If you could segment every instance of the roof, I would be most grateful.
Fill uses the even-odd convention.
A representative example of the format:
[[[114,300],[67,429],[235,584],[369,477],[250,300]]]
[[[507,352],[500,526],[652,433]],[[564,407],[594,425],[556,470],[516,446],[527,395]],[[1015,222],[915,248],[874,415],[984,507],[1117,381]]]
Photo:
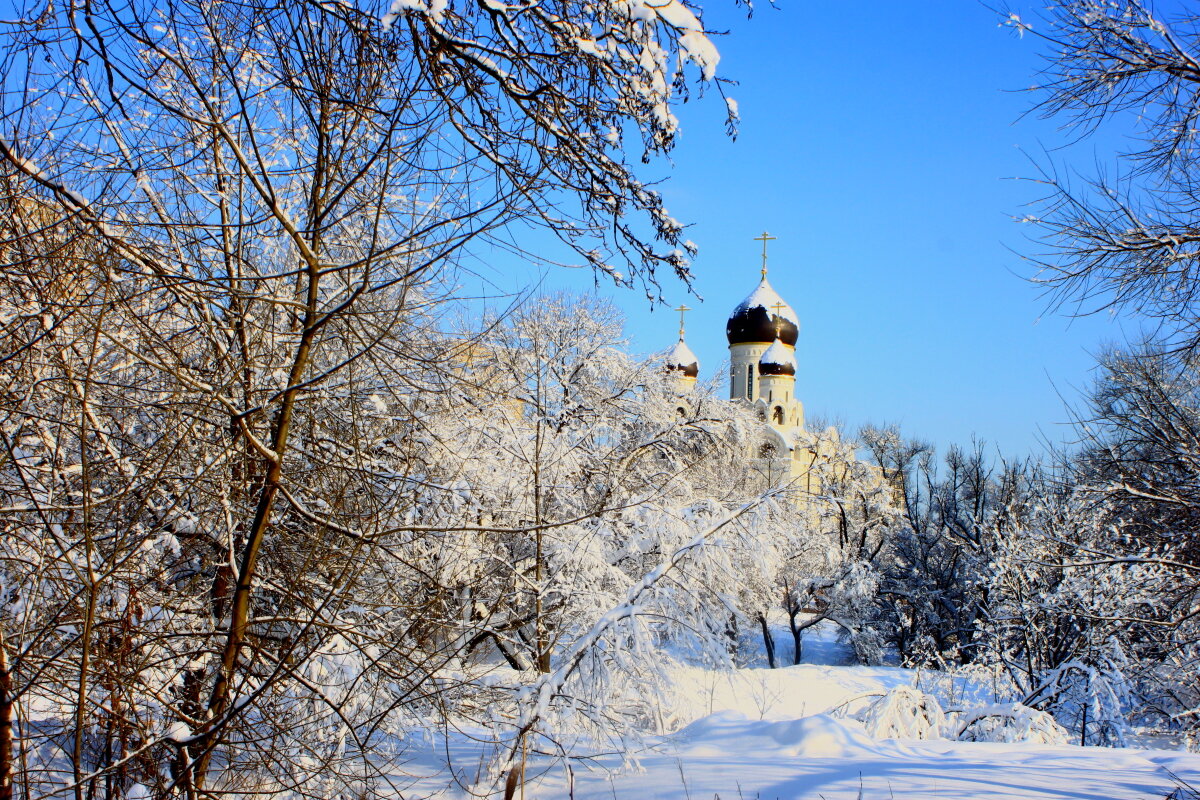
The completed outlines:
[[[759,359],[759,372],[763,375],[795,375],[797,365],[793,349],[785,345],[778,337]]]
[[[794,346],[798,338],[799,321],[795,311],[779,295],[764,276],[758,285],[733,311],[727,323],[727,337],[730,344],[757,342],[772,342],[778,337],[785,344]]]
[[[697,377],[699,370],[698,359],[685,342],[681,338],[667,354],[666,363],[668,370],[679,370],[689,377]]]

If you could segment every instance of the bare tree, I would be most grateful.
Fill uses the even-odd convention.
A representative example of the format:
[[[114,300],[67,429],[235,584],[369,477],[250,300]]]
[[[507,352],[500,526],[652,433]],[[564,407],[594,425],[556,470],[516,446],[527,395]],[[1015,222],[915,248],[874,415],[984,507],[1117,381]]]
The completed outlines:
[[[1052,190],[1041,209],[1025,219],[1039,227],[1053,250],[1042,259],[1038,281],[1048,289],[1057,307],[1084,314],[1110,309],[1151,321],[1158,326],[1157,336],[1166,346],[1194,349],[1200,342],[1200,316],[1196,312],[1200,283],[1196,270],[1200,232],[1196,212],[1200,191],[1200,150],[1196,139],[1200,105],[1194,88],[1200,81],[1200,18],[1184,7],[1163,18],[1139,0],[1100,3],[1095,0],[1063,0],[1053,4],[1041,19],[1027,23],[1013,13],[1006,21],[1025,35],[1042,38],[1047,48],[1038,111],[1084,137],[1105,123],[1131,124],[1135,132],[1131,148],[1119,156],[1112,172],[1073,185],[1066,174],[1047,166],[1042,179]]]
[[[1171,8],[1135,1],[1061,0],[1034,21],[1008,15],[1009,25],[1044,42],[1046,62],[1037,110],[1083,138],[1104,125],[1126,126],[1128,149],[1115,155],[1112,173],[1075,181],[1049,166],[1041,177],[1052,193],[1028,220],[1042,231],[1049,246],[1038,278],[1058,307],[1080,315],[1108,309],[1147,327],[1146,339],[1123,352],[1110,352],[1101,358],[1101,372],[1088,409],[1077,417],[1081,452],[1057,477],[1066,483],[1043,495],[1026,520],[1014,514],[1013,525],[1035,530],[1020,547],[1045,546],[1044,597],[1026,598],[1001,586],[996,601],[1047,607],[1037,626],[1045,641],[1028,643],[1026,673],[1057,692],[1043,678],[1074,658],[1093,659],[1101,640],[1111,637],[1130,661],[1142,709],[1157,709],[1167,719],[1193,703],[1194,687],[1175,670],[1195,646],[1189,615],[1178,612],[1192,602],[1195,565],[1195,353],[1200,341],[1200,284],[1196,277],[1200,186],[1200,152],[1197,148],[1200,18],[1186,5]],[[1075,723],[1084,737],[1091,722],[1085,716]]]
[[[439,334],[437,310],[454,289],[454,261],[509,241],[495,233],[515,224],[538,226],[561,238],[587,265],[653,293],[661,267],[688,278],[681,228],[625,159],[624,138],[637,139],[645,158],[670,149],[677,127],[670,108],[686,87],[685,61],[710,82],[717,61],[694,11],[678,1],[656,6],[396,3],[389,9],[334,3],[26,3],[4,27],[0,162],[3,197],[3,459],[5,592],[6,702],[47,692],[72,709],[70,730],[46,731],[28,720],[22,736],[41,730],[68,764],[74,796],[122,796],[136,780],[160,794],[270,789],[241,782],[288,753],[293,790],[328,796],[385,779],[363,754],[382,718],[404,704],[432,703],[430,677],[464,641],[427,647],[437,599],[418,592],[399,602],[394,574],[423,575],[417,554],[426,531],[410,514],[447,488],[428,485],[419,436],[427,428],[422,395],[445,385],[447,353],[459,345]],[[344,655],[368,653],[364,671],[386,691],[332,691],[311,676]],[[354,742],[331,750],[309,733],[333,723]],[[0,788],[10,783],[17,762],[10,748],[0,759]],[[301,702],[311,711],[300,721],[273,713]],[[363,695],[387,697],[380,704],[355,705]]]

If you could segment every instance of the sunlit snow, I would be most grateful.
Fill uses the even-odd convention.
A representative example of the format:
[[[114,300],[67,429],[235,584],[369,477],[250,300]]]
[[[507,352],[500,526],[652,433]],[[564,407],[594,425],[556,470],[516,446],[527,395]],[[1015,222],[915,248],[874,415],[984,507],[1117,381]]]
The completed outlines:
[[[1117,749],[1046,743],[1034,730],[1026,741],[993,742],[955,741],[951,736],[965,707],[984,715],[998,708],[984,682],[934,671],[852,665],[852,652],[838,641],[835,626],[819,627],[805,636],[804,663],[770,670],[759,662],[731,671],[676,664],[665,658],[671,690],[657,716],[669,730],[626,759],[607,754],[566,766],[556,759],[534,758],[527,767],[526,798],[575,798],[579,800],[694,800],[698,798],[758,798],[762,800],[858,800],[862,798],[978,800],[1161,800],[1176,788],[1176,780],[1200,784],[1200,755],[1168,750]],[[451,771],[468,780],[486,755],[467,729],[452,736],[445,750],[423,749],[414,753],[413,767],[425,772],[413,788],[424,796],[464,799],[470,796],[463,788],[445,788]],[[931,700],[938,710],[927,718],[941,723],[939,730],[911,724],[904,699]],[[880,735],[887,731],[908,733],[896,738]]]

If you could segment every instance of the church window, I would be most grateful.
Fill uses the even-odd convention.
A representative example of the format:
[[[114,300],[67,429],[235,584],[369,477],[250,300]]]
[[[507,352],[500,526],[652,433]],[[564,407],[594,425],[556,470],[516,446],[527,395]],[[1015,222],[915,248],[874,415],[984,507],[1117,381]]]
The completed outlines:
[[[762,444],[760,447],[760,458],[767,459],[771,459],[776,457],[776,446],[772,443],[768,442]]]
[[[754,369],[752,364],[748,364],[747,367],[746,399],[753,399],[753,389]]]
[[[773,411],[772,417],[774,422],[779,425],[784,425],[784,413],[782,407],[776,406]]]

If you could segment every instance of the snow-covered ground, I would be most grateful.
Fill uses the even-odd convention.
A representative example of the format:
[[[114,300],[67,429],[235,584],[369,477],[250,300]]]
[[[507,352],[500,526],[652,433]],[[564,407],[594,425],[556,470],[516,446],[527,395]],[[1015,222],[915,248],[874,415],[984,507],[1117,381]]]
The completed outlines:
[[[595,772],[576,776],[575,797],[584,800],[607,798],[661,798],[665,800],[755,798],[770,800],[857,798],[937,798],[983,800],[1106,799],[1164,798],[1174,789],[1171,772],[1193,783],[1200,778],[1200,756],[1160,751],[1120,750],[1088,747],[871,739],[857,723],[822,714],[785,721],[756,720],[729,710],[705,717],[662,741],[656,752],[640,758],[640,769],[614,774]],[[535,797],[566,797],[561,780],[530,794]]]
[[[806,639],[805,661],[824,661],[771,669],[755,666],[727,673],[686,666],[673,671],[673,686],[661,717],[669,735],[655,738],[629,762],[614,754],[585,764],[574,763],[571,777],[561,764],[530,764],[524,798],[707,800],[881,800],[941,798],[967,800],[1164,800],[1177,788],[1177,778],[1200,789],[1200,755],[1162,750],[1118,749],[1045,744],[873,738],[856,716],[880,695],[895,687],[910,686],[937,697],[945,707],[969,707],[991,702],[987,688],[961,678],[892,667],[843,666],[847,658],[828,629]],[[471,763],[471,744],[464,740],[450,746],[459,764]],[[423,780],[420,789],[433,788]]]

